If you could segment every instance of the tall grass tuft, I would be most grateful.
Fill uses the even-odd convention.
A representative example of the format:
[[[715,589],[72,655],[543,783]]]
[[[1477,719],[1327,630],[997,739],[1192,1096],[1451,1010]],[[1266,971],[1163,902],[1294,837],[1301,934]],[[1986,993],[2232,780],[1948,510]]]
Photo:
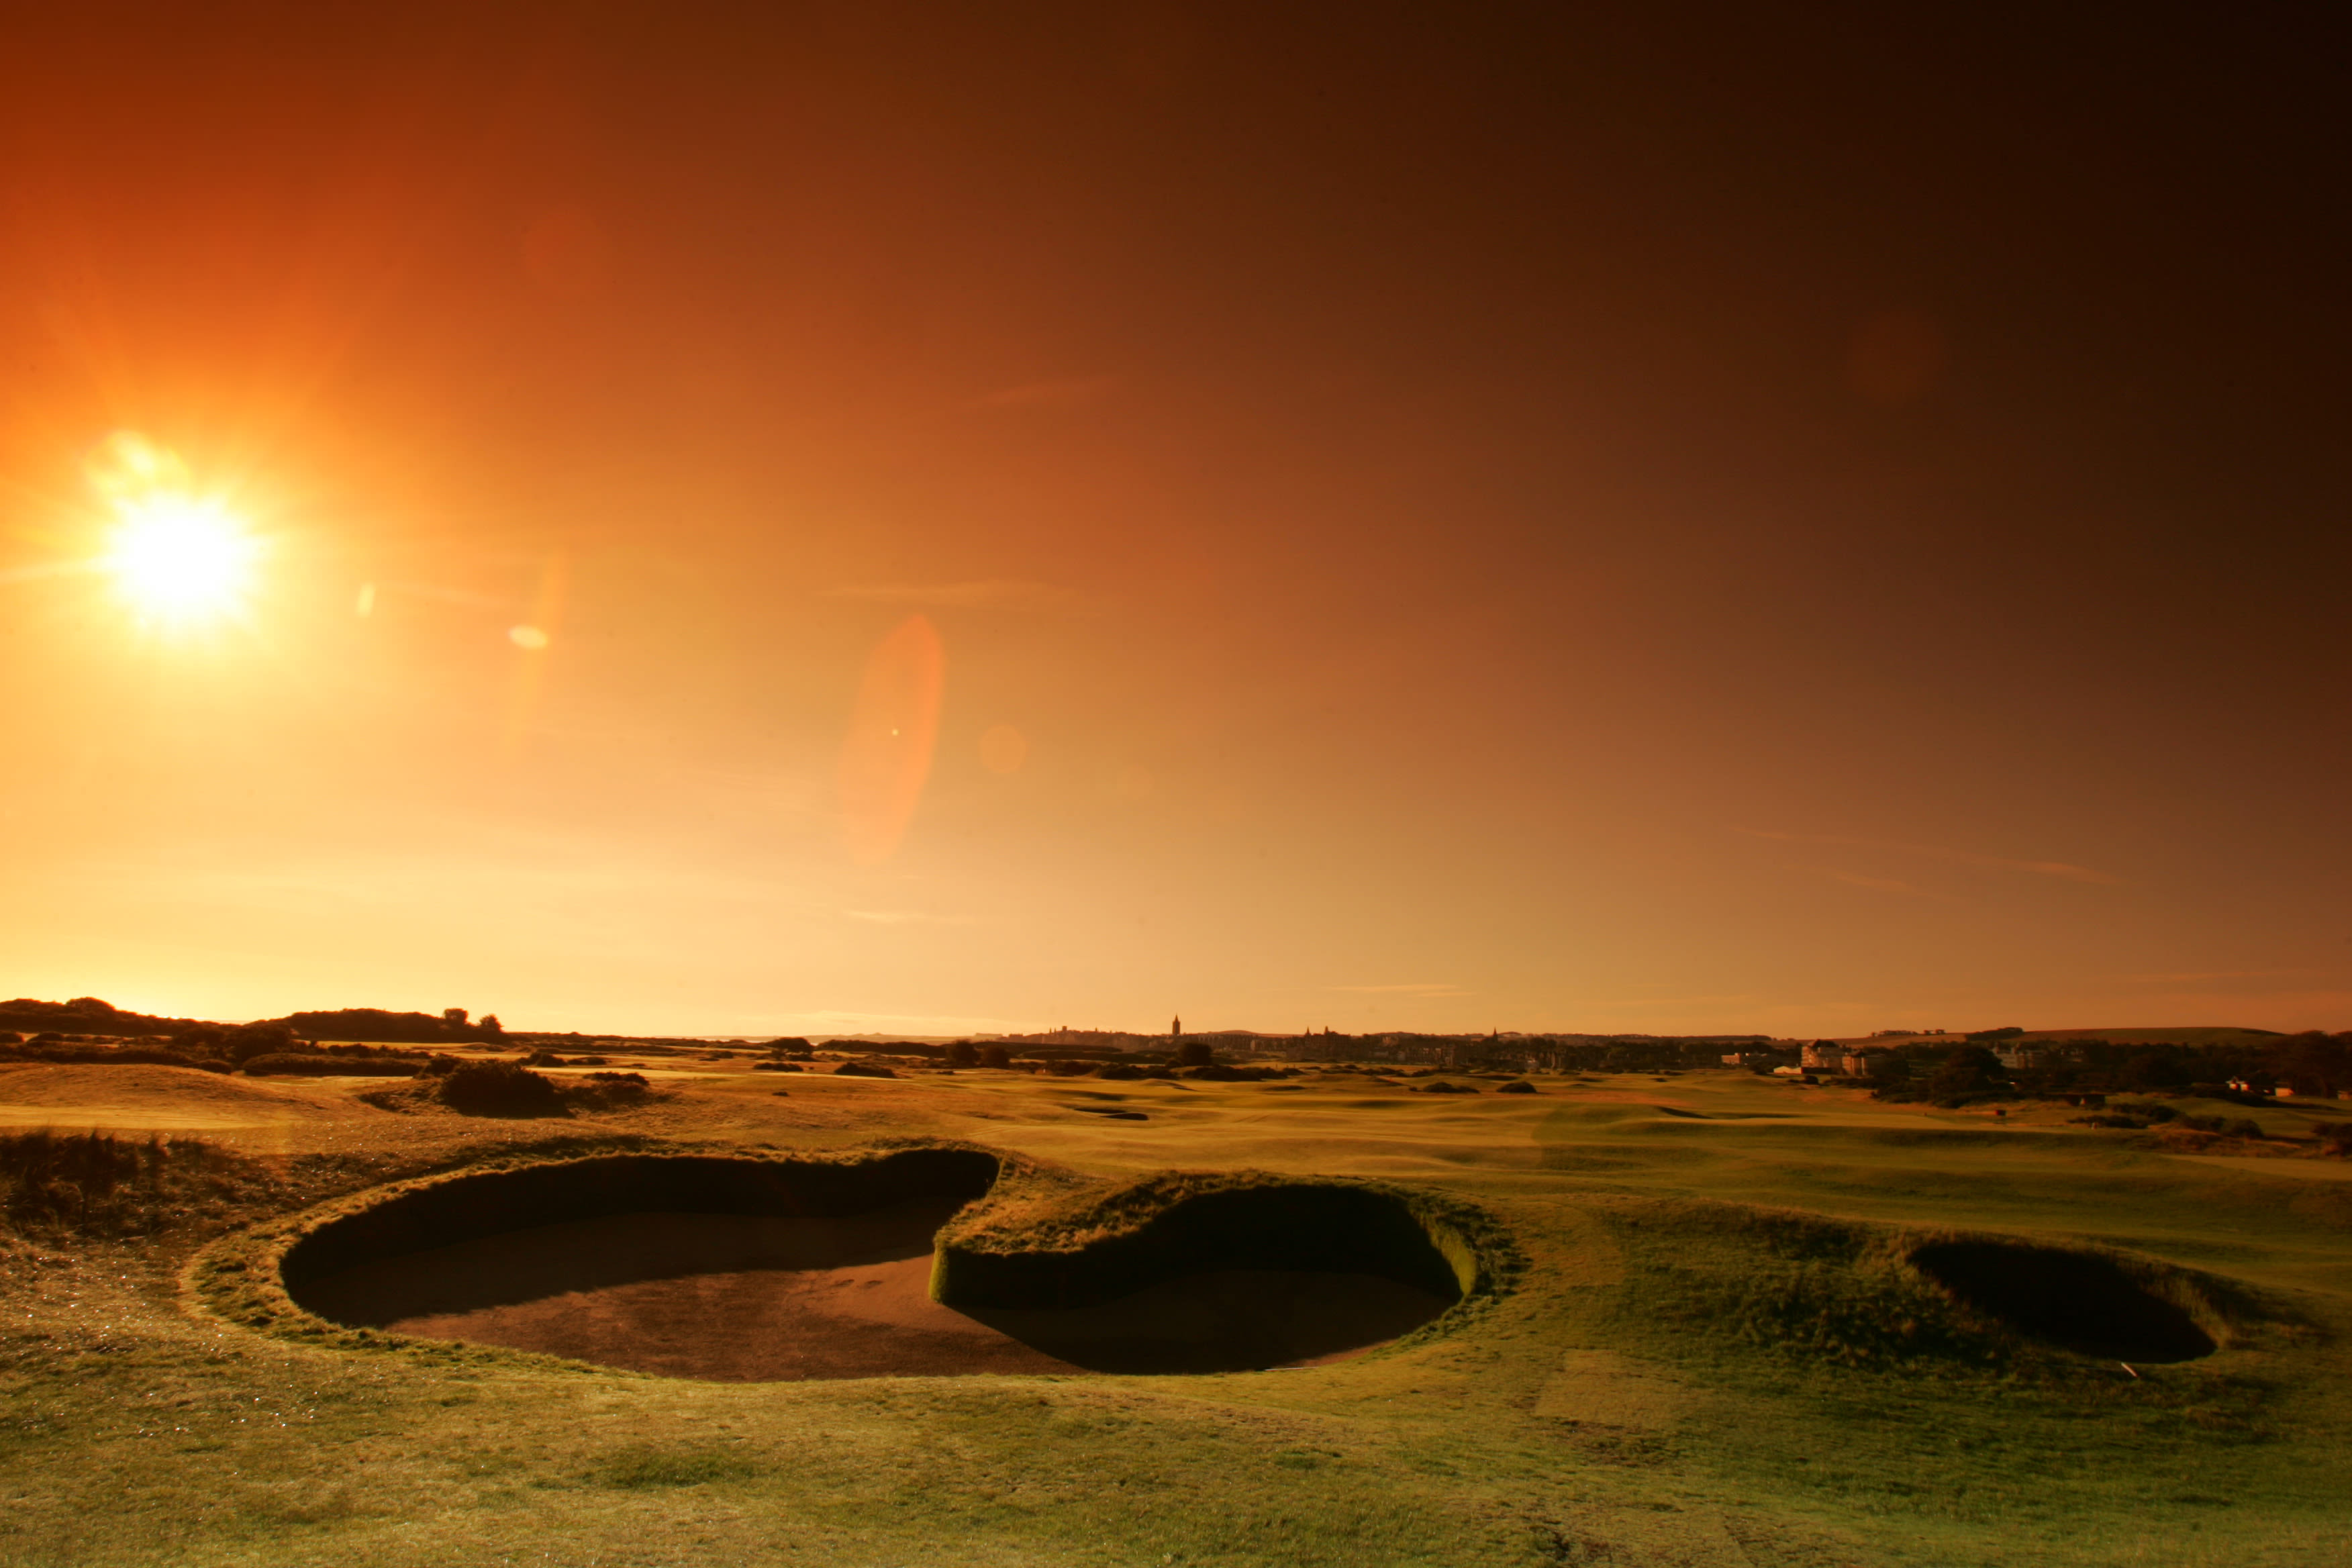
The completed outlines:
[[[141,1236],[161,1231],[211,1201],[237,1195],[254,1180],[247,1161],[199,1140],[150,1136],[142,1140],[103,1132],[65,1133],[41,1130],[0,1136],[0,1217],[11,1230],[25,1236]]]

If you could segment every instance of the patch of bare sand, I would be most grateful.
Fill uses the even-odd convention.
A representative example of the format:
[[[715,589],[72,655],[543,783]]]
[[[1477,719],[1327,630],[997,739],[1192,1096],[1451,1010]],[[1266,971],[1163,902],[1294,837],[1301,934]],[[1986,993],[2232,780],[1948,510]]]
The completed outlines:
[[[1591,1350],[1566,1351],[1559,1370],[1544,1382],[1532,1410],[1537,1416],[1648,1431],[1667,1428],[1691,1403],[1690,1390],[1658,1369],[1613,1352]]]
[[[1435,1315],[1446,1302],[1370,1276],[1230,1270],[1165,1282],[1111,1303],[1087,1310],[961,1312],[929,1298],[931,1238],[956,1205],[926,1202],[838,1219],[646,1213],[545,1226],[370,1263],[298,1290],[303,1306],[333,1321],[415,1335],[507,1346],[664,1375],[719,1381],[769,1381],[898,1375],[1239,1370],[1332,1359],[1393,1338]]]
[[[0,1125],[100,1128],[173,1131],[257,1127],[284,1122],[331,1120],[345,1111],[255,1082],[196,1069],[150,1065],[91,1066],[47,1064],[0,1064]]]

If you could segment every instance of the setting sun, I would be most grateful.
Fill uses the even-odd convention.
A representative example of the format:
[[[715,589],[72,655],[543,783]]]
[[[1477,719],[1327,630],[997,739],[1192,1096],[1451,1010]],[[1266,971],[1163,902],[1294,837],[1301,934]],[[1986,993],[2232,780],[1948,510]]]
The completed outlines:
[[[184,619],[226,612],[236,607],[247,587],[258,544],[220,503],[165,494],[124,505],[107,562],[124,595],[142,611],[163,618]]]

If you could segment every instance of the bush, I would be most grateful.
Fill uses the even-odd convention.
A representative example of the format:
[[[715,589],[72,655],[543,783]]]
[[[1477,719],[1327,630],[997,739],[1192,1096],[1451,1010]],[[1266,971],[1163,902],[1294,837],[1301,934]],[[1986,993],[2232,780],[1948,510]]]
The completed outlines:
[[[249,1076],[411,1076],[419,1068],[416,1062],[397,1058],[335,1057],[314,1053],[275,1053],[246,1058],[242,1070]]]
[[[774,1061],[754,1063],[751,1070],[757,1072],[781,1072],[798,1073],[805,1070],[802,1063],[791,1061]]]
[[[651,1098],[651,1084],[642,1074],[630,1071],[597,1071],[587,1074],[583,1081],[562,1092],[562,1098],[572,1105],[593,1110],[613,1109],[641,1104]]]
[[[516,1062],[493,1061],[459,1065],[441,1078],[438,1092],[440,1102],[465,1114],[509,1117],[560,1116],[565,1113],[554,1082]]]
[[[1192,1039],[1178,1042],[1171,1063],[1177,1067],[1206,1067],[1213,1062],[1213,1047],[1204,1040]]]
[[[2322,1153],[2339,1158],[2352,1157],[2352,1122],[2336,1122],[2322,1130],[2319,1134]]]
[[[979,1048],[977,1065],[982,1068],[1006,1068],[1011,1066],[1011,1057],[1008,1048],[1000,1045],[992,1045]]]
[[[1495,1092],[1509,1094],[1533,1094],[1538,1092],[1532,1084],[1523,1079],[1504,1083]]]
[[[959,1040],[947,1046],[944,1060],[946,1065],[951,1068],[971,1068],[979,1065],[980,1052],[971,1041]]]
[[[2241,1118],[2231,1121],[2222,1131],[2229,1136],[2251,1139],[2261,1139],[2266,1136],[2261,1125],[2251,1118]]]
[[[843,1063],[835,1069],[835,1076],[845,1076],[869,1078],[894,1079],[898,1076],[894,1069],[887,1067],[852,1061]]]

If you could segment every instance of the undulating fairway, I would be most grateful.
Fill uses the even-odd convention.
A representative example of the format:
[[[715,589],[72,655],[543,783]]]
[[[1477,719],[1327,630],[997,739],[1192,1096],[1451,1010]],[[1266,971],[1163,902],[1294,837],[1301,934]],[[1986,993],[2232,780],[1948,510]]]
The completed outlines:
[[[0,1131],[93,1129],[172,1139],[79,1214],[51,1214],[1,1239],[6,1361],[0,1364],[0,1561],[9,1563],[1111,1564],[2314,1564],[2350,1556],[2352,1165],[2302,1153],[2323,1108],[2264,1111],[2273,1140],[2212,1142],[2068,1126],[2063,1108],[1992,1120],[1728,1072],[1535,1079],[1536,1094],[1423,1094],[1365,1071],[1326,1070],[1278,1082],[1108,1081],[990,1070],[877,1079],[745,1072],[714,1062],[648,1072],[666,1097],[640,1108],[514,1121],[368,1103],[385,1080],[222,1078],[168,1067],[0,1067]],[[568,1293],[637,1318],[548,1328],[520,1303]],[[752,1298],[761,1269],[834,1269],[789,1311]],[[787,1178],[833,1194],[801,1211],[718,1194]],[[496,1210],[586,1173],[606,1184],[593,1204]],[[1279,1302],[1284,1328],[1255,1341],[1199,1327],[1247,1321],[1251,1301]],[[559,1330],[604,1365],[506,1347]],[[1258,1239],[1221,1254],[1200,1215]],[[1157,1292],[1103,1304],[1125,1268]]]

